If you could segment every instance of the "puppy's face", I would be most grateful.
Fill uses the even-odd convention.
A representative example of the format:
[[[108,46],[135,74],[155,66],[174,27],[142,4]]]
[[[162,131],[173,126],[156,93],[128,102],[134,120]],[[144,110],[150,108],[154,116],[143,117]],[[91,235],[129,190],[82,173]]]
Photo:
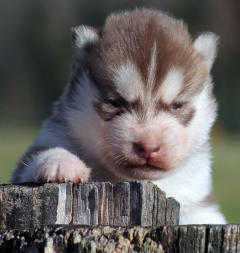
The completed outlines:
[[[79,38],[76,42],[85,56],[75,74],[81,80],[75,89],[74,102],[80,110],[72,110],[68,118],[72,127],[75,137],[80,138],[83,147],[117,176],[124,179],[158,179],[173,171],[184,163],[190,154],[194,152],[200,144],[207,140],[209,131],[215,117],[215,104],[211,94],[211,84],[209,80],[209,73],[215,53],[216,39],[214,35],[203,35],[193,42],[190,37],[184,24],[158,12],[150,11],[135,11],[135,12],[112,16],[107,19],[104,31],[100,37],[92,28],[81,27],[76,31]],[[83,47],[84,36],[89,39],[90,43]]]

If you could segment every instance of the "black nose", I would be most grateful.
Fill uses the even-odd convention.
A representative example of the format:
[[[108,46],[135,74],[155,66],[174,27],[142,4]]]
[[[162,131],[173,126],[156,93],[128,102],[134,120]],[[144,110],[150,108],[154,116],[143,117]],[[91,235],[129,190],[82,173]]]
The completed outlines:
[[[133,143],[133,151],[140,157],[146,159],[148,159],[156,155],[160,150],[160,145],[156,143],[150,143],[138,142],[136,143],[137,142]]]

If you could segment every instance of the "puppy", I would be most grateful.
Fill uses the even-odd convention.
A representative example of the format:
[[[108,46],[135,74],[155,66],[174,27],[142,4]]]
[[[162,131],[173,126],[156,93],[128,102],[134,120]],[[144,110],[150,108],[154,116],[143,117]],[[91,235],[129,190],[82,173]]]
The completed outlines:
[[[171,196],[181,203],[180,224],[217,223],[225,223],[225,218],[218,209],[218,205],[212,199],[211,157],[209,142],[209,133],[216,117],[216,102],[212,92],[213,87],[210,72],[216,54],[217,36],[211,33],[204,33],[195,39],[190,36],[184,23],[158,11],[144,9],[109,15],[102,31],[86,26],[80,26],[73,29],[73,39],[75,47],[75,58],[69,83],[60,99],[55,105],[53,114],[44,124],[39,136],[23,157],[13,175],[11,183],[34,182],[63,182],[110,181],[114,183],[121,181],[142,180],[150,180]]]

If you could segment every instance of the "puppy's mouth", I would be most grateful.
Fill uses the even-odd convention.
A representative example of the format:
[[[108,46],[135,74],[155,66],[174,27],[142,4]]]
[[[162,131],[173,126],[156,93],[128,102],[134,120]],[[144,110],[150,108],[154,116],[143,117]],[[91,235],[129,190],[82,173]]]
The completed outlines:
[[[126,169],[131,169],[129,170],[133,169],[136,170],[151,171],[164,171],[165,169],[148,163],[146,163],[142,165],[138,164],[131,164],[127,166],[126,165]]]
[[[147,162],[145,163],[140,164],[138,163],[129,163],[124,165],[126,166],[121,166],[119,173],[124,177],[126,177],[126,179],[128,179],[133,180],[131,179],[138,180],[157,180],[167,175],[168,170],[160,165],[159,166],[154,164],[154,165]]]

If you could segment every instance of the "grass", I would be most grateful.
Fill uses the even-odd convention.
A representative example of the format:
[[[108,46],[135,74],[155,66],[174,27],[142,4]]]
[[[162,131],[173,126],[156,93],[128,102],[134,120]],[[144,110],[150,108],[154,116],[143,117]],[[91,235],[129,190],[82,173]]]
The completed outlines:
[[[240,223],[240,195],[239,197],[240,189],[240,185],[239,181],[240,177],[240,138],[239,134],[234,136],[227,136],[223,138],[214,141],[213,150],[214,155],[215,155],[213,167],[213,174],[215,191],[222,210],[226,217],[229,223]]]
[[[239,195],[240,191],[240,185],[239,181],[240,177],[240,136],[226,136],[228,137],[214,138],[213,145],[214,160],[213,169],[213,173],[215,192],[223,212],[226,216],[229,223],[240,223],[240,199]],[[0,127],[0,183],[8,183],[11,174],[17,162],[23,153],[32,142],[38,131],[32,128],[2,127]]]
[[[0,127],[0,184],[7,183],[8,183],[11,176],[12,172],[16,166],[17,163],[23,153],[27,148],[33,141],[34,137],[38,134],[36,129],[28,128],[6,127]]]

